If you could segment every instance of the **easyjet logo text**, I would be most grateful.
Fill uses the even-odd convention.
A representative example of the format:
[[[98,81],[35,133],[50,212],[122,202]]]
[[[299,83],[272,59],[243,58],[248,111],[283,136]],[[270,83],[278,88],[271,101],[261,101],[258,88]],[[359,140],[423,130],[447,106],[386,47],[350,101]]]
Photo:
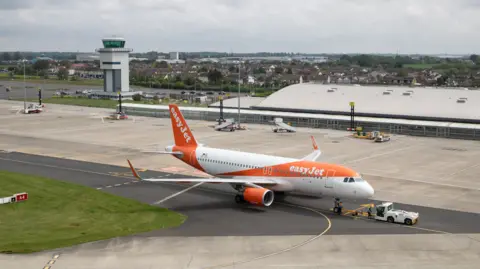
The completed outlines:
[[[175,120],[176,124],[176,128],[177,126],[180,130],[187,144],[191,139],[191,138],[188,133],[189,132],[186,132],[188,128],[186,127],[188,126],[184,126],[180,118],[177,113],[176,114],[175,108],[172,107],[171,110],[172,115]]]
[[[291,172],[295,172],[303,174],[308,174],[314,176],[323,176],[324,170],[325,169],[319,169],[315,167],[310,168],[297,166],[291,166],[290,169]]]

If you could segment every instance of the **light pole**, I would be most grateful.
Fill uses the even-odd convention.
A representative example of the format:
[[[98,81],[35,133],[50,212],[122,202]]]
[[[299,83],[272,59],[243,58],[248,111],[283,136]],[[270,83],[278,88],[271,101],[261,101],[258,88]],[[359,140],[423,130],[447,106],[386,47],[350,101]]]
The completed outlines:
[[[26,111],[26,95],[27,97],[26,90],[26,77],[25,72],[26,69],[25,65],[26,67],[25,59],[23,59],[24,66],[23,70],[24,72],[23,76],[24,74],[23,78],[24,90],[24,111]]]
[[[237,80],[238,88],[238,128],[240,128],[240,68],[241,66],[239,62],[238,73],[238,82]]]

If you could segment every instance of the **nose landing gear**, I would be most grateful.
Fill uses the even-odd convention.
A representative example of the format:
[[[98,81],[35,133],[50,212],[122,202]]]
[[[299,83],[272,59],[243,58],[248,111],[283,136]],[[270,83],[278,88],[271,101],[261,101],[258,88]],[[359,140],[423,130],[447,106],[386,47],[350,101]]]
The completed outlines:
[[[335,214],[336,213],[340,215],[341,213],[342,215],[343,205],[339,198],[335,198],[334,206],[333,210]]]

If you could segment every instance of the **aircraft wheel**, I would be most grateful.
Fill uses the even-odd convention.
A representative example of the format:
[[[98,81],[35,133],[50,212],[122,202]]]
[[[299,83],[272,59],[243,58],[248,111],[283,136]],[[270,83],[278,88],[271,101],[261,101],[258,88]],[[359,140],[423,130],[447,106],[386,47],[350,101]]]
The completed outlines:
[[[243,203],[244,201],[243,197],[241,195],[237,194],[235,197],[235,202],[239,204]]]

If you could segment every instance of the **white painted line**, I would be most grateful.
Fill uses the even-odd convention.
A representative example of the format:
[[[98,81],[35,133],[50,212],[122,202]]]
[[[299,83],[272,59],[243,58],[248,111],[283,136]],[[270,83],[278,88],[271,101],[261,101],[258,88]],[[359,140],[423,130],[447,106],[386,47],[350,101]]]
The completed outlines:
[[[126,182],[122,184],[127,185],[131,183],[132,182]]]
[[[179,195],[184,193],[191,189],[192,189],[201,185],[206,182],[200,182],[192,186],[181,191],[171,195],[163,199],[153,203],[154,204],[159,204],[164,202]]]
[[[378,154],[373,154],[369,156],[353,160],[349,161],[347,161],[341,164],[344,165],[354,163],[365,160],[374,158],[383,156],[392,154],[397,152],[406,150],[411,148],[415,146],[409,146],[407,147],[402,148],[395,150],[393,150],[385,152]]]
[[[321,212],[317,210],[310,208],[292,204],[288,203],[277,202],[277,204],[281,204],[287,206],[299,208],[311,211],[318,214],[322,216],[326,219],[328,223],[328,227],[321,232],[317,235],[302,242],[282,250],[277,251],[272,253],[236,262],[208,267],[206,268],[218,268],[231,267],[231,266],[235,267],[235,265],[243,264],[262,259],[277,255],[296,249],[313,241],[319,238],[329,231],[332,225],[330,218]]]
[[[109,185],[107,186],[105,187],[107,188],[111,188],[113,186]]]
[[[116,185],[113,185],[117,187],[123,185],[121,184],[114,184]]]
[[[475,165],[464,168],[452,173],[448,175],[447,174],[447,178],[452,179],[454,175],[461,173],[465,171],[470,170],[479,166],[480,166],[480,162],[479,164],[475,164]]]
[[[95,189],[100,190],[103,188],[101,187]]]
[[[86,173],[101,175],[109,176],[114,177],[119,177],[131,179],[131,177],[127,177],[123,176],[115,175],[87,170],[71,168],[53,165],[44,164],[31,162],[18,160],[14,159],[4,158],[0,158],[0,160],[10,161],[12,162],[23,163],[37,166],[44,167],[56,168],[57,169],[70,171],[74,171]]]
[[[480,188],[470,187],[463,186],[450,184],[435,182],[421,180],[402,178],[386,175],[366,172],[361,174],[365,175],[363,176],[368,176],[381,177],[385,182],[390,180],[396,180],[400,181],[413,182],[431,185],[433,186],[437,186],[455,188],[467,190],[480,191]]]

